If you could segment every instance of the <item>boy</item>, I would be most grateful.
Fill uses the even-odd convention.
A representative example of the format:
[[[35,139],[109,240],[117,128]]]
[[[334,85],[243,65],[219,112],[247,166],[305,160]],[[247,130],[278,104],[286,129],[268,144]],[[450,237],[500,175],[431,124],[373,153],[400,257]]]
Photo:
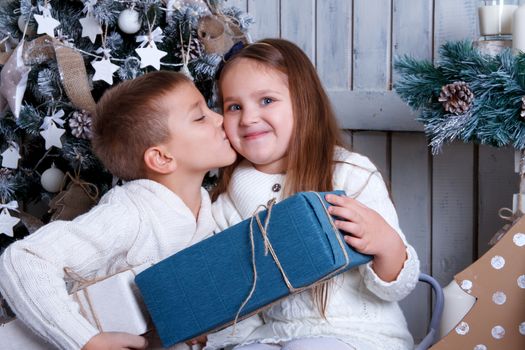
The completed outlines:
[[[97,112],[93,119],[93,149],[109,171],[128,182],[109,191],[91,211],[69,222],[54,221],[25,239],[13,243],[0,257],[0,291],[18,317],[37,333],[60,349],[98,349],[145,348],[148,342],[142,337],[124,333],[100,332],[80,315],[78,306],[68,295],[64,280],[66,267],[83,278],[90,279],[108,275],[149,262],[156,262],[209,236],[216,227],[211,215],[209,195],[201,186],[204,176],[210,169],[231,164],[236,156],[225,135],[222,125],[222,117],[209,109],[203,97],[187,77],[179,73],[159,71],[120,84],[106,92],[97,105]]]

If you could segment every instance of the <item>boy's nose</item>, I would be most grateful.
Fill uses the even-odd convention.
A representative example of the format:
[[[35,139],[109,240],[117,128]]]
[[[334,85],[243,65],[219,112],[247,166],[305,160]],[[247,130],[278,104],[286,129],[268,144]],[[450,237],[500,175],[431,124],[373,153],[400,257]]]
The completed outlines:
[[[211,111],[214,119],[215,124],[219,127],[221,127],[223,123],[223,119],[224,119],[222,115],[217,113],[213,111]]]

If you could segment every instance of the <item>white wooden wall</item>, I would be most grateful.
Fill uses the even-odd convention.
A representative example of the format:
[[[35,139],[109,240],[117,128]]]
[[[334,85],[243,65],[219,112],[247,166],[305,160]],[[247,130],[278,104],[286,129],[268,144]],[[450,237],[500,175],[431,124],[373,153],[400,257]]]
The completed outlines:
[[[397,77],[392,68],[393,59],[398,55],[409,54],[419,58],[435,59],[440,45],[446,41],[467,38],[476,39],[478,34],[477,19],[477,0],[228,0],[227,5],[237,6],[255,17],[256,22],[251,32],[254,40],[270,37],[280,37],[293,41],[305,51],[316,66],[331,99],[346,137],[355,150],[370,157],[382,172],[390,187],[404,233],[420,255],[422,271],[433,274],[444,287],[459,272],[487,250],[489,239],[505,222],[498,218],[498,208],[511,206],[512,194],[518,190],[518,180],[513,171],[513,150],[458,143],[446,146],[440,155],[431,157],[421,125],[414,121],[415,116],[396,95],[391,88]],[[418,340],[424,335],[431,308],[430,290],[421,285],[402,304],[414,337]]]

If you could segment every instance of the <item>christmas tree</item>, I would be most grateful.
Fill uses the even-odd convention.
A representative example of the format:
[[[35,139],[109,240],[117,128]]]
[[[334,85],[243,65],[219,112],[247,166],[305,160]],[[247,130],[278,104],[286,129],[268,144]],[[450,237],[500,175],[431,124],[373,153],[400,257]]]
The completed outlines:
[[[0,3],[0,135],[2,162],[0,173],[0,253],[13,241],[33,232],[37,228],[50,220],[69,219],[88,210],[100,196],[119,181],[106,171],[90,149],[91,119],[95,103],[105,90],[119,83],[159,69],[180,71],[192,78],[212,107],[215,103],[214,76],[224,54],[238,41],[247,41],[247,29],[253,21],[249,16],[219,0],[118,0],[7,0]],[[25,212],[30,202],[45,206],[42,214],[30,215]]]

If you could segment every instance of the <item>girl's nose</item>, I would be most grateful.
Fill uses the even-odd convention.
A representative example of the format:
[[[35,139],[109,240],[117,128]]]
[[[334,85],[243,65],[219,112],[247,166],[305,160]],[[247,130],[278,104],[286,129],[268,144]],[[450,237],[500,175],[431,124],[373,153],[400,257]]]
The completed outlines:
[[[259,117],[258,112],[254,109],[249,109],[245,108],[242,112],[241,116],[240,123],[243,126],[248,126],[257,123],[260,118]]]

